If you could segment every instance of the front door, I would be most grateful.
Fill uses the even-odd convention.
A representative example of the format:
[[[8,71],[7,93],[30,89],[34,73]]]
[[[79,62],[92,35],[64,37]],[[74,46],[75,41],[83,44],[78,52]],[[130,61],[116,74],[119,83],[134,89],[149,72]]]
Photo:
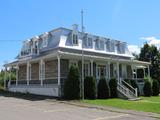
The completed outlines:
[[[99,80],[101,78],[106,76],[106,67],[103,65],[98,65],[97,70],[97,79]]]

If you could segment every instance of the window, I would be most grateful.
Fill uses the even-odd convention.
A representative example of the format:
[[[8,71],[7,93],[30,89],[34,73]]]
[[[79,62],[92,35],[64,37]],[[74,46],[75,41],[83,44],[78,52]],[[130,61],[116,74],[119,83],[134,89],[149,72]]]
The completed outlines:
[[[89,76],[89,71],[90,71],[89,67],[89,63],[84,63],[84,77]]]
[[[72,39],[72,41],[73,45],[78,45],[78,35],[77,34],[73,34]]]
[[[102,50],[104,50],[104,40],[97,39],[96,41],[97,49]]]
[[[87,41],[87,45],[88,47],[92,47],[92,38],[88,38]]]
[[[104,41],[102,40],[100,40],[100,49],[103,50],[104,50]]]
[[[115,52],[115,46],[114,41],[110,41],[110,52]]]
[[[46,38],[42,40],[42,47],[47,47],[48,43],[48,38],[47,40]]]
[[[110,43],[109,39],[106,43],[106,51],[109,52],[110,50]]]

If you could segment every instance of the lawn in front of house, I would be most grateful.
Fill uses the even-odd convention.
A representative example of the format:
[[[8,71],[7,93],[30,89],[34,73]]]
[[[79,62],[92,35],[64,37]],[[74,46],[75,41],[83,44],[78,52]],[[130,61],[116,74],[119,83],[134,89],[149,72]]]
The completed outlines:
[[[123,109],[134,110],[142,111],[147,112],[159,113],[160,115],[160,96],[158,97],[141,97],[141,100],[135,101],[131,101],[120,99],[117,98],[113,99],[97,100],[99,99],[95,100],[84,100],[83,102],[96,105],[107,106],[115,107]]]

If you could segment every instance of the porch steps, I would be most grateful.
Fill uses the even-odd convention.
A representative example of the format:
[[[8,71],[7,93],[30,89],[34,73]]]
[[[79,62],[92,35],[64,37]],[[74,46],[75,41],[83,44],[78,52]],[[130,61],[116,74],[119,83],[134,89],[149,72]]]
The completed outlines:
[[[136,100],[137,99],[138,101],[137,94],[137,89],[134,89],[134,88],[124,81],[122,81],[126,84],[127,84],[127,86],[123,84],[121,83],[123,82],[117,82],[117,84],[118,96],[121,98],[132,100]]]

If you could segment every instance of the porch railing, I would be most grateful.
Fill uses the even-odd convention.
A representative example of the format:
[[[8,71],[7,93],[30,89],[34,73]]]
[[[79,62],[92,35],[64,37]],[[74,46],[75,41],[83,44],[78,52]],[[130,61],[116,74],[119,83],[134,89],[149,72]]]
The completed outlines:
[[[132,93],[135,94],[136,98],[137,96],[137,88],[134,88],[129,84],[123,80],[122,79],[122,84],[128,88],[126,89],[128,89],[132,92],[131,95]]]
[[[45,79],[42,81],[43,85],[59,84],[58,83],[58,79]],[[15,81],[17,80],[12,80],[8,83],[11,85],[17,85],[15,84],[20,85],[27,85],[27,80],[21,80]],[[39,80],[29,80],[29,85],[41,85],[41,81]],[[64,82],[66,78],[62,77],[61,80],[61,84],[63,87]]]
[[[137,97],[137,88],[134,89],[134,88],[127,83],[126,83],[130,87],[130,89],[121,83],[117,82],[117,90],[126,96],[126,97],[130,99],[132,98],[136,98]],[[132,91],[130,89],[132,89]],[[133,92],[134,91],[134,92]]]

